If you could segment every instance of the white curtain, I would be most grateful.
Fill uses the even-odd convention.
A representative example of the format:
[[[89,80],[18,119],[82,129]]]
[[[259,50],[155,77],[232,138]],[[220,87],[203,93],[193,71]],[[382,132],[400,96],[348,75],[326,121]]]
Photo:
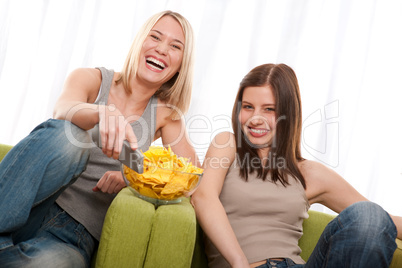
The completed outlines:
[[[401,101],[402,93],[399,77],[402,72],[402,1],[396,0],[309,0],[251,0],[245,1],[217,0],[152,0],[68,0],[62,1],[42,0],[0,0],[0,143],[14,144],[27,135],[34,126],[52,116],[52,110],[67,74],[76,68],[103,66],[119,71],[137,30],[148,17],[167,8],[179,12],[189,19],[195,31],[197,44],[195,80],[191,108],[186,118],[190,138],[202,159],[212,138],[220,131],[230,130],[230,114],[239,82],[250,69],[262,63],[286,63],[294,68],[298,76],[302,95],[304,124],[302,146],[304,157],[322,162],[335,170],[366,197],[381,205],[391,213],[402,215],[402,210],[398,199],[402,183]],[[314,209],[324,210],[320,205]]]

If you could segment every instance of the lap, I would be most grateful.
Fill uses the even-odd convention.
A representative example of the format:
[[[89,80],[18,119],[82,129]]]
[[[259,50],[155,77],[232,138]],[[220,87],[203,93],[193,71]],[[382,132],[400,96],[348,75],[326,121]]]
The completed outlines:
[[[55,203],[50,209],[45,218],[43,224],[33,237],[26,241],[22,241],[15,245],[4,250],[0,251],[0,267],[89,267],[90,259],[96,245],[96,241],[81,224],[77,222],[58,206]]]
[[[86,263],[82,255],[78,251],[64,243],[55,239],[40,237],[36,237],[34,238],[11,247],[0,252],[0,267],[14,268],[25,267],[39,268],[52,267],[63,267],[67,268],[72,267],[86,267]]]

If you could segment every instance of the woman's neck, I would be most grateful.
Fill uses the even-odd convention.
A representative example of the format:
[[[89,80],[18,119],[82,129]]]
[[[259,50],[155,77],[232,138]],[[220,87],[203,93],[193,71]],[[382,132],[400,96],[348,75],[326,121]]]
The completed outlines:
[[[136,83],[131,83],[131,93],[128,93],[124,87],[123,83],[118,83],[113,86],[112,85],[109,97],[108,104],[113,104],[127,117],[135,115],[141,116],[149,102],[150,98],[154,95],[157,89],[147,88],[140,84]]]
[[[268,147],[264,147],[266,148],[259,148],[257,152],[258,155],[261,160],[264,161],[267,159],[269,152],[270,148]]]

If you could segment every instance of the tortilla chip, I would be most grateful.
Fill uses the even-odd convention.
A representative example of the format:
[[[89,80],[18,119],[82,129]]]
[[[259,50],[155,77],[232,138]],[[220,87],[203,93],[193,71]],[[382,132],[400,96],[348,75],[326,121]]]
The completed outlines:
[[[139,174],[124,165],[124,174],[130,185],[142,195],[154,198],[171,200],[182,196],[196,187],[199,181],[199,177],[202,173],[203,169],[194,166],[185,158],[176,156],[172,151],[170,147],[166,148],[159,146],[151,146],[148,151],[144,153],[144,174]]]

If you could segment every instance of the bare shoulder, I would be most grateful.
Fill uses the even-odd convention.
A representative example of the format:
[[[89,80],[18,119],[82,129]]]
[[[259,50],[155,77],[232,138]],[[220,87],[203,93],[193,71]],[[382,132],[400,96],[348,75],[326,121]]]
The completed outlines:
[[[91,97],[93,95],[98,93],[101,84],[102,78],[100,70],[93,68],[79,68],[72,71],[68,76],[65,82],[64,86],[64,90],[71,92],[72,91],[84,92]]]
[[[167,124],[172,123],[175,121],[182,120],[182,119],[175,120],[172,118],[172,114],[174,107],[170,107],[170,105],[163,101],[158,98],[157,104],[157,108],[156,112],[157,114],[157,119],[159,127],[162,127]]]
[[[96,69],[92,68],[81,68],[73,70],[66,79],[63,87],[63,91],[58,101],[71,100],[78,100],[90,103],[94,101],[99,91],[102,79],[100,71]]]
[[[236,152],[236,148],[235,137],[233,133],[229,132],[221,132],[216,135],[213,139],[210,145],[209,150],[213,150],[215,152],[219,152],[222,154],[228,154],[232,155]]]
[[[186,128],[185,126],[186,124],[184,115],[178,108],[171,105],[166,102],[161,100],[158,97],[156,113],[157,114],[156,119],[156,127],[157,131],[156,133],[156,137],[161,136],[163,131],[164,131],[166,135],[166,131],[178,133],[177,132],[184,134]],[[175,111],[179,116],[175,116]]]
[[[306,160],[299,162],[299,167],[300,171],[307,180],[310,179],[316,179],[321,177],[327,173],[327,172],[331,172],[331,169],[330,169],[324,165],[318,162],[310,160]]]
[[[155,139],[162,137],[162,133],[166,138],[166,135],[171,136],[175,136],[179,133],[184,133],[183,131],[185,130],[184,117],[176,119],[172,118],[172,109],[166,102],[162,101],[158,98],[157,102],[156,117],[156,126]]]
[[[321,197],[326,191],[328,184],[328,180],[331,181],[332,174],[330,173],[335,172],[324,165],[318,162],[309,160],[306,160],[299,162],[299,168],[305,180],[306,184],[306,195],[310,202],[311,203],[315,203],[319,201]]]
[[[367,200],[359,193],[344,179],[334,170],[321,163],[309,160],[306,160],[299,163],[299,168],[305,179],[306,183],[306,195],[310,203],[310,204],[317,203],[323,204],[336,212],[340,212],[349,205],[358,201]]]
[[[236,153],[235,138],[233,134],[229,132],[223,132],[216,135],[212,140],[203,162],[204,173],[203,180],[199,188],[196,192],[196,196],[209,196],[218,197],[221,191],[227,174],[235,158]]]
[[[223,147],[228,146],[232,148],[235,148],[235,137],[233,133],[226,131],[224,132],[218,133],[214,138],[214,145],[216,146]]]
[[[70,80],[78,80],[81,82],[86,82],[84,81],[91,82],[96,82],[100,84],[102,77],[101,73],[99,69],[91,68],[77,68],[70,73],[67,79]]]
[[[204,161],[204,166],[209,165],[213,168],[216,163],[218,163],[219,167],[228,168],[233,162],[235,160],[236,150],[235,136],[229,132],[222,132],[217,134],[211,142]]]

